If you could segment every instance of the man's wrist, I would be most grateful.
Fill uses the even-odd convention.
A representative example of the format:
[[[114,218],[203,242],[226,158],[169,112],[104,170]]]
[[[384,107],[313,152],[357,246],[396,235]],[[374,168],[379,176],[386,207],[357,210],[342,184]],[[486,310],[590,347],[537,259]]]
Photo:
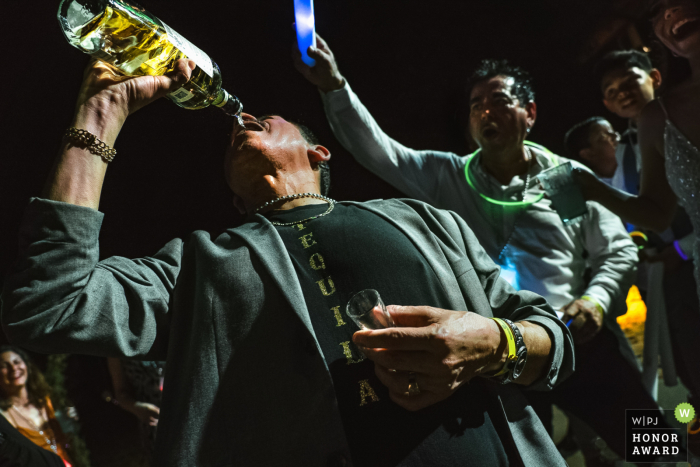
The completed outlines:
[[[106,104],[91,104],[85,103],[77,108],[73,121],[73,127],[85,130],[93,134],[99,139],[112,147],[126,119],[127,115],[119,106]]]
[[[482,375],[490,378],[492,377],[501,384],[507,384],[513,382],[518,379],[523,372],[527,361],[527,349],[523,335],[523,330],[515,323],[507,319],[491,318],[502,329],[501,339],[507,341],[507,350],[505,359],[499,364],[503,365],[497,371],[493,371],[493,366],[488,367],[491,371]],[[502,338],[505,334],[505,339]]]
[[[323,86],[319,85],[318,88],[322,93],[327,94],[327,93],[341,89],[345,86],[346,81],[342,76],[337,76],[333,78],[329,84]]]
[[[509,354],[509,340],[506,331],[496,319],[489,319],[491,329],[492,343],[494,352],[490,363],[483,368],[483,376],[494,376],[504,368],[507,362]]]
[[[581,300],[589,301],[590,302],[595,306],[596,310],[600,313],[602,319],[603,318],[605,317],[605,310],[601,304],[595,299],[590,296],[586,295],[582,296],[581,295]]]

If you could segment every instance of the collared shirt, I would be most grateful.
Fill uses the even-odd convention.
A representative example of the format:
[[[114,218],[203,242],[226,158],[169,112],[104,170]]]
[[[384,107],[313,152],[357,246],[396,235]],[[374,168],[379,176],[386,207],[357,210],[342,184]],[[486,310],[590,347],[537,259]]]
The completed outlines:
[[[613,317],[625,312],[624,295],[634,279],[638,250],[625,231],[619,218],[597,203],[587,202],[588,212],[580,221],[564,225],[547,197],[523,207],[507,207],[485,200],[482,195],[501,201],[521,201],[525,191],[525,201],[537,198],[542,192],[538,183],[533,183],[533,179],[540,171],[568,160],[531,147],[535,160],[526,175],[514,178],[505,186],[483,170],[478,154],[470,165],[473,187],[465,179],[465,167],[469,157],[447,152],[407,148],[385,134],[346,83],[345,88],[323,95],[324,105],[330,124],[338,140],[365,167],[411,197],[427,202],[439,208],[455,211],[465,219],[489,255],[502,266],[502,274],[518,289],[530,290],[543,296],[557,310],[584,294],[598,301],[606,311],[606,321],[614,321]],[[587,285],[583,274],[588,261],[594,275]]]

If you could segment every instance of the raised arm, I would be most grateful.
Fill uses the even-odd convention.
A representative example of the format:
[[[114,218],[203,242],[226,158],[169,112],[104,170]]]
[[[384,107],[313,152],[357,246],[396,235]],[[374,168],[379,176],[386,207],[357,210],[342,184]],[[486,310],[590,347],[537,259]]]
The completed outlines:
[[[640,147],[642,155],[641,185],[639,196],[633,196],[608,186],[586,171],[579,171],[576,176],[581,184],[585,197],[589,200],[596,201],[631,224],[658,232],[662,232],[670,226],[674,217],[677,205],[677,199],[667,180],[665,167],[664,144],[665,117],[663,111],[656,100],[645,107],[639,121],[638,131]]]
[[[126,77],[118,75],[103,62],[93,61],[86,68],[75,111],[72,127],[88,131],[112,148],[127,117],[149,103],[174,91],[188,81],[194,61],[179,60],[173,73],[164,76]],[[48,199],[98,209],[101,191],[107,167],[107,162],[84,148],[71,144],[64,144],[45,187],[44,197]]]
[[[97,211],[107,163],[86,149],[67,143],[59,155],[45,190],[45,199],[33,199],[27,208],[20,231],[19,256],[5,281],[0,303],[4,331],[10,340],[35,351],[46,353],[77,353],[107,356],[163,356],[170,298],[179,272],[183,243],[175,239],[153,257],[137,260],[115,257],[99,262],[99,236],[102,214]],[[91,63],[86,70],[72,126],[90,132],[111,147],[127,116],[187,81],[191,68],[183,59],[170,76],[129,78],[115,75],[108,67],[97,62]]]
[[[322,95],[326,115],[336,138],[353,156],[363,166],[401,191],[409,196],[433,204],[437,190],[441,170],[458,156],[453,154],[436,151],[422,151],[409,148],[399,143],[387,135],[380,127],[366,108],[351,89],[346,80],[339,71],[334,54],[323,39],[317,35],[317,49],[309,48],[308,55],[316,60],[315,67],[306,66],[301,60],[299,52],[295,50],[295,67],[308,81],[317,86]]]

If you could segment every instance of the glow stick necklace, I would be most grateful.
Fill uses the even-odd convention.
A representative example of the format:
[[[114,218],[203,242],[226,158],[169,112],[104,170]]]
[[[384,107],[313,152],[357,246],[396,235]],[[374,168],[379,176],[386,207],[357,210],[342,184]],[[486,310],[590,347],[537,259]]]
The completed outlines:
[[[479,153],[482,149],[479,149],[470,155],[465,165],[465,177],[469,186],[475,191],[485,200],[493,204],[510,207],[522,207],[531,205],[539,201],[544,197],[544,193],[539,194],[538,196],[531,200],[525,201],[525,193],[527,190],[529,182],[529,175],[528,175],[524,191],[523,192],[523,201],[501,201],[488,197],[476,188],[469,174],[469,169],[472,161]],[[553,153],[543,146],[525,140],[524,145],[542,150],[547,158],[553,163],[555,162],[551,156],[555,156]]]

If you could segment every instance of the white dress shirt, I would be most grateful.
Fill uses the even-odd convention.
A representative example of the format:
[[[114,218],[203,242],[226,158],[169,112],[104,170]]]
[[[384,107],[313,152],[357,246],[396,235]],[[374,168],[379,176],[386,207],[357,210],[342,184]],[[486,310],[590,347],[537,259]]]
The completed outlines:
[[[365,167],[407,195],[438,207],[456,212],[465,219],[487,252],[503,269],[502,275],[518,289],[530,290],[543,296],[556,310],[585,294],[598,301],[606,311],[606,322],[617,327],[614,317],[626,311],[624,300],[635,276],[637,260],[637,249],[617,217],[598,203],[587,202],[588,212],[582,219],[569,225],[563,223],[547,197],[525,207],[507,207],[485,200],[482,195],[501,201],[521,201],[526,177],[514,177],[506,187],[482,169],[478,154],[469,166],[474,188],[465,179],[465,166],[469,157],[447,152],[409,149],[385,134],[346,82],[345,88],[322,95],[326,114],[337,139]],[[525,200],[536,199],[543,189],[533,180],[540,171],[568,160],[531,146],[536,161],[530,168],[530,181]],[[588,263],[592,269],[592,279],[587,285],[583,275]]]

